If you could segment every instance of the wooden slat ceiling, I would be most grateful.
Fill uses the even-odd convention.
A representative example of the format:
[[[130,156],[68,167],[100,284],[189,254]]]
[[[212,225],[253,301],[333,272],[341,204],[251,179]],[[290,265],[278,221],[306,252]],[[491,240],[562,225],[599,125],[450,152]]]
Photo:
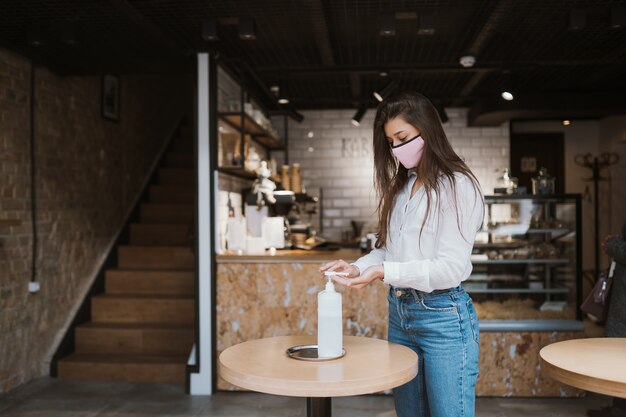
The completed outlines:
[[[418,90],[442,104],[470,106],[478,100],[498,95],[506,79],[512,80],[518,92],[531,94],[626,92],[626,28],[610,28],[611,8],[626,7],[626,1],[538,0],[426,0],[419,1],[345,0],[35,0],[1,0],[0,5],[0,45],[18,52],[62,74],[128,73],[194,71],[194,55],[200,51],[215,50],[231,62],[245,62],[256,74],[265,87],[279,83],[286,91],[295,109],[355,107],[359,104],[376,105],[371,93],[388,79],[395,79],[400,87]],[[220,41],[204,42],[200,36],[202,19],[215,18],[219,23]],[[239,39],[236,24],[238,18],[255,18],[256,40]],[[382,14],[396,15],[396,35],[387,37],[379,36],[380,20]],[[418,21],[413,17],[434,13],[434,35],[417,35]],[[585,9],[586,26],[578,30],[569,29],[569,13],[574,8]],[[68,45],[62,41],[66,28],[77,28],[78,45]],[[459,57],[474,54],[478,62],[473,69],[463,69],[459,64]],[[34,31],[40,32],[46,44],[36,47],[28,44],[28,35]],[[382,70],[389,74],[386,79],[378,75]]]

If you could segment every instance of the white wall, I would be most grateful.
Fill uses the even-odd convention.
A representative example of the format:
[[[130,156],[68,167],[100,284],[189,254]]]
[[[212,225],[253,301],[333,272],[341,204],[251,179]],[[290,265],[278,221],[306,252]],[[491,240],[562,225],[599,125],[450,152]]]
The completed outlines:
[[[607,183],[606,190],[607,200],[610,206],[610,210],[608,214],[607,228],[604,232],[614,234],[619,233],[626,219],[626,116],[616,116],[603,119],[600,123],[599,135],[600,137],[600,152],[611,152],[616,153],[619,157],[619,163],[610,167],[606,172],[609,179]]]
[[[289,163],[301,162],[303,181],[306,187],[319,187],[323,188],[324,220],[324,237],[339,240],[343,231],[351,230],[350,220],[366,221],[365,231],[376,231],[376,198],[373,182],[372,128],[375,110],[369,109],[358,128],[349,123],[356,110],[335,110],[301,111],[305,118],[302,124],[289,120]],[[455,151],[464,158],[481,183],[486,194],[491,194],[500,171],[509,165],[509,134],[508,123],[496,128],[467,127],[467,109],[451,108],[446,110],[450,120],[443,126]],[[314,137],[309,138],[310,131]]]

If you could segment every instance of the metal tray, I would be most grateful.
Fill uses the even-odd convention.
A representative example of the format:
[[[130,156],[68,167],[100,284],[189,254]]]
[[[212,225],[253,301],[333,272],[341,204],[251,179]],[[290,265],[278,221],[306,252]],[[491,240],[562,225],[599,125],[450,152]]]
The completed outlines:
[[[346,352],[345,348],[342,348],[342,354],[336,357],[320,358],[318,356],[318,346],[314,344],[310,345],[299,345],[291,347],[286,350],[286,354],[290,357],[298,360],[311,361],[325,361],[337,359],[345,356]]]

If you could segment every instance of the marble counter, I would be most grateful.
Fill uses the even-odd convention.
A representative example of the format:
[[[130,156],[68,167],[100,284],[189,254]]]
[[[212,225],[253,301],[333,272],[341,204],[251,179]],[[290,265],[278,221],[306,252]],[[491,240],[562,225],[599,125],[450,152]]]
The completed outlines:
[[[358,251],[347,252],[337,251],[317,253],[310,259],[307,253],[284,255],[280,257],[237,257],[218,255],[217,278],[217,346],[218,354],[228,347],[247,340],[284,335],[315,335],[317,323],[316,307],[317,293],[323,289],[324,281],[318,271],[319,266],[327,261],[339,258],[350,261],[361,255]],[[541,374],[538,352],[543,346],[557,341],[583,337],[583,332],[482,332],[481,337],[480,374],[477,385],[477,395],[488,396],[579,396],[582,392],[560,385]],[[361,290],[348,289],[336,286],[343,296],[344,335],[387,338],[387,286],[377,280],[373,285]],[[218,383],[218,389],[237,389],[220,379]]]

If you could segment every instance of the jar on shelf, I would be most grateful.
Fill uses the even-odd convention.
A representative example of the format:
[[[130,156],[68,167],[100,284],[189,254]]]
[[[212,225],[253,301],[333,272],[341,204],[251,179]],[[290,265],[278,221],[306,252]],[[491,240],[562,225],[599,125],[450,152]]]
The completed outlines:
[[[538,176],[532,178],[532,191],[534,195],[549,195],[555,193],[555,179],[553,176],[549,175],[547,169],[544,167],[540,168]]]
[[[248,171],[255,172],[259,169],[260,165],[260,156],[256,151],[255,147],[254,146],[250,146],[248,152],[245,162],[245,169]]]
[[[294,193],[302,193],[302,181],[300,171],[300,164],[295,162],[292,166],[291,181],[291,188]]]
[[[511,176],[508,168],[505,168],[502,173],[502,177],[498,177],[495,188],[494,193],[499,194],[513,194],[518,185],[518,178]]]
[[[281,179],[282,185],[285,190],[291,190],[291,179],[289,173],[289,165],[283,165],[282,168],[281,175]]]

